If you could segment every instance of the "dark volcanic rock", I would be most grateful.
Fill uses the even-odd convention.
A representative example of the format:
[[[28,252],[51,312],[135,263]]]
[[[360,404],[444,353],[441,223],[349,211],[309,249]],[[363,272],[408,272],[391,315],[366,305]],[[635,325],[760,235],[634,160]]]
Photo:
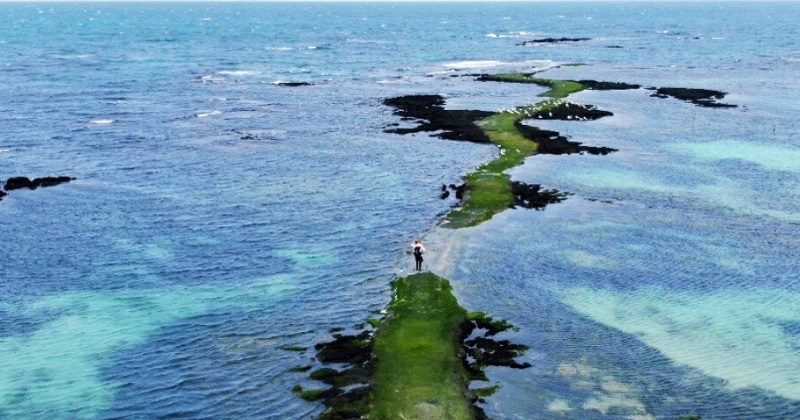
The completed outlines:
[[[514,197],[515,203],[513,207],[520,207],[528,209],[543,210],[547,205],[561,202],[567,199],[570,194],[556,190],[543,190],[539,184],[528,184],[516,181],[512,181],[511,186],[512,193]]]
[[[575,38],[564,37],[560,38],[544,38],[525,41],[517,45],[524,46],[530,44],[552,43],[569,42],[589,41],[592,38],[583,38],[585,37]]]
[[[657,88],[655,93],[651,95],[652,97],[663,98],[671,97],[689,102],[701,107],[720,108],[731,108],[736,107],[738,105],[719,103],[715,100],[723,99],[726,94],[725,92],[703,89],[681,88]]]
[[[12,177],[7,180],[4,189],[8,191],[25,188],[34,189],[38,186],[32,182],[29,178],[25,177]]]
[[[434,136],[444,139],[484,143],[490,143],[490,139],[474,122],[492,115],[492,112],[472,110],[445,110],[443,106],[445,102],[443,97],[439,95],[411,95],[392,98],[384,100],[385,105],[396,108],[395,115],[401,116],[405,120],[418,120],[419,125],[414,128],[388,128],[384,132],[398,134],[406,134],[422,132],[434,132],[442,131]]]
[[[372,353],[374,340],[372,334],[368,331],[363,331],[356,335],[346,335],[334,334],[334,341],[314,345],[317,351],[317,359],[324,364],[345,364],[345,368],[341,370],[325,367],[315,370],[310,374],[308,378],[320,381],[330,386],[328,389],[309,392],[304,392],[300,386],[295,386],[295,392],[299,393],[302,398],[322,401],[327,410],[318,418],[325,419],[336,419],[361,418],[368,413],[371,400],[371,388],[368,384],[375,368],[375,361]]]
[[[51,177],[35,178],[32,182],[39,186],[44,187],[54,186],[63,183],[68,182],[72,180],[72,178],[65,176],[61,176],[57,177]]]
[[[604,117],[614,115],[610,112],[601,110],[592,105],[582,105],[566,102],[568,103],[562,103],[556,107],[535,113],[530,116],[532,118],[552,120],[595,120]]]
[[[312,84],[313,83],[305,82],[275,82],[274,84],[278,86],[292,87],[307,86],[311,86]]]
[[[466,191],[467,187],[465,183],[460,184],[462,185],[456,186],[455,184],[451,184],[450,183],[449,188],[455,192],[455,195],[456,199],[461,200],[463,199],[465,191]]]
[[[529,348],[526,346],[512,343],[507,340],[499,340],[480,337],[474,339],[465,341],[465,345],[467,354],[474,359],[476,365],[504,366],[519,369],[531,367],[530,363],[520,363],[513,359],[522,355]]]
[[[321,363],[349,363],[356,364],[364,362],[371,358],[372,344],[371,334],[367,331],[354,336],[346,336],[336,335],[334,341],[315,345],[315,349],[318,351],[317,358]]]
[[[562,154],[587,153],[595,155],[605,155],[617,151],[617,149],[602,147],[584,146],[583,143],[570,141],[565,137],[561,136],[558,132],[547,130],[543,130],[518,123],[516,123],[517,129],[527,138],[539,144],[538,154],[547,154],[560,155]]]
[[[637,84],[631,84],[619,82],[610,82],[590,80],[581,80],[577,83],[583,84],[587,89],[594,90],[599,90],[603,91],[608,90],[625,90],[638,89],[642,87]]]
[[[25,188],[31,189],[35,189],[39,187],[48,187],[71,181],[73,178],[65,176],[61,176],[57,177],[48,177],[36,178],[32,180],[26,177],[15,177],[9,178],[6,182],[4,189],[8,191]]]

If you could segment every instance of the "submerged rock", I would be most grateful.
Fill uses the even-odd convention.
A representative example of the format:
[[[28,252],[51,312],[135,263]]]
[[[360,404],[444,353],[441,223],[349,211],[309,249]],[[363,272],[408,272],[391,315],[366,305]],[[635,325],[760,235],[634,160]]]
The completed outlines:
[[[357,335],[334,335],[335,340],[330,342],[322,343],[315,345],[317,351],[317,359],[323,363],[362,363],[366,361],[371,357],[372,345],[372,337],[369,331],[364,331]]]

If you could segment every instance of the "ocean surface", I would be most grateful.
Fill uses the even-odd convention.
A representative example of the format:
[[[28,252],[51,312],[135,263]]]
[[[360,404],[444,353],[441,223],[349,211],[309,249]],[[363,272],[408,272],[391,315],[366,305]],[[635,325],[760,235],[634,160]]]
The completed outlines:
[[[520,330],[504,336],[529,346],[529,370],[489,369],[489,384],[502,386],[482,407],[494,419],[680,418],[800,419],[800,99],[800,2],[613,3],[0,3],[0,179],[66,175],[77,179],[54,187],[11,191],[0,205],[0,418],[310,418],[322,413],[322,405],[297,399],[290,388],[315,384],[290,368],[309,365],[315,343],[328,340],[332,329],[351,331],[384,308],[391,298],[390,281],[414,267],[406,249],[419,236],[429,249],[427,268],[450,279],[462,306],[513,322]],[[388,124],[403,123],[381,100],[407,94],[442,94],[449,108],[494,110],[535,103],[542,87],[478,82],[470,74],[543,70],[542,77],[638,83],[644,86],[719,89],[736,108],[704,108],[675,99],[652,98],[650,90],[584,91],[569,99],[615,113],[597,121],[537,121],[537,125],[590,145],[619,149],[610,155],[533,156],[511,172],[513,179],[571,193],[567,200],[540,210],[510,209],[478,227],[454,231],[436,227],[455,201],[439,199],[440,190],[498,154],[495,146],[441,140],[424,133],[406,136],[383,133]],[[518,45],[526,40],[585,36],[588,41]],[[294,88],[279,82],[309,82]]]

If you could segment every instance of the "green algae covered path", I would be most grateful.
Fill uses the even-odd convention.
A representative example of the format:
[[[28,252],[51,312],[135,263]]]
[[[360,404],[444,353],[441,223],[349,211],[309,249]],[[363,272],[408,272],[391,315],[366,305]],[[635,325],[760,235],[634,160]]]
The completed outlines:
[[[368,324],[377,329],[349,336],[334,334],[335,341],[315,345],[318,363],[346,365],[345,369],[325,367],[312,371],[309,377],[333,386],[327,389],[304,389],[298,385],[294,389],[303,399],[323,401],[327,408],[321,419],[355,418],[421,420],[485,418],[485,413],[474,403],[496,391],[499,385],[470,390],[469,385],[472,380],[488,381],[483,368],[490,365],[524,369],[531,365],[514,361],[527,350],[526,346],[494,339],[494,335],[514,327],[504,321],[496,321],[481,312],[467,313],[452,294],[449,281],[431,273],[418,273],[392,281],[394,296],[382,320],[369,320]],[[523,163],[527,157],[540,153],[557,154],[583,153],[606,154],[616,150],[604,147],[583,146],[553,132],[522,124],[523,120],[541,119],[592,120],[613,114],[590,105],[576,105],[566,101],[567,96],[585,89],[600,90],[639,89],[638,85],[587,80],[571,81],[536,78],[529,74],[481,75],[480,81],[535,84],[549,88],[540,97],[548,98],[534,104],[496,112],[447,110],[443,107],[444,99],[437,95],[416,95],[387,99],[384,104],[397,108],[396,115],[422,122],[415,128],[394,128],[386,131],[401,134],[425,131],[441,131],[436,136],[447,139],[494,143],[500,148],[500,156],[465,176],[466,195],[460,205],[445,217],[442,226],[455,229],[479,225],[510,207],[540,208],[548,203],[561,201],[566,196],[556,190],[542,191],[539,186],[512,182],[506,171]],[[722,92],[694,89],[673,88],[657,90],[655,97],[670,96],[690,101],[700,106],[729,107],[713,101],[724,96]],[[302,373],[311,370],[313,365],[295,368]],[[483,334],[470,339],[477,329]]]
[[[520,126],[520,121],[551,111],[564,103],[560,101],[573,93],[583,90],[584,86],[577,82],[535,78],[525,74],[501,74],[503,75],[484,76],[481,80],[511,83],[528,83],[549,87],[549,90],[538,96],[551,98],[533,105],[520,107],[500,112],[476,122],[490,140],[501,148],[502,152],[496,159],[482,166],[466,176],[467,187],[469,192],[461,207],[451,212],[446,218],[444,227],[457,228],[475,226],[490,219],[496,214],[508,209],[514,202],[511,190],[511,180],[506,171],[523,163],[526,157],[536,154],[540,145],[525,136]]]
[[[472,405],[467,394],[468,379],[462,364],[462,341],[461,326],[465,323],[467,314],[451,293],[451,287],[448,281],[431,273],[422,273],[394,280],[395,297],[388,307],[388,314],[376,336],[374,349],[377,365],[374,375],[374,405],[368,417],[378,419],[470,419],[474,417]]]

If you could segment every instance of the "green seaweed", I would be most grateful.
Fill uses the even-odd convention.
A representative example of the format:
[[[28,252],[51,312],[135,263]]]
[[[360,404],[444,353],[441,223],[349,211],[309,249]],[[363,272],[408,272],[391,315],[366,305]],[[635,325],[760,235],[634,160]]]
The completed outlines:
[[[514,326],[506,320],[496,320],[490,316],[487,315],[483,312],[470,312],[467,316],[467,320],[474,322],[476,327],[487,330],[487,334],[485,335],[491,336],[510,329],[514,329]]]
[[[539,78],[534,77],[529,73],[512,73],[510,74],[486,75],[480,77],[479,80],[484,81],[492,81],[510,83],[517,83],[534,84],[549,88],[549,90],[539,95],[540,96],[554,98],[565,98],[573,93],[583,90],[584,86],[580,83],[574,81]]]
[[[279,347],[279,349],[287,351],[298,352],[303,352],[307,350],[307,348],[306,347],[291,345],[286,345],[288,346],[283,346]]]
[[[578,82],[535,78],[519,73],[483,76],[481,80],[486,80],[519,83],[530,83],[550,87],[548,91],[540,95],[552,98],[532,105],[519,107],[493,115],[476,122],[493,143],[497,144],[502,151],[496,159],[481,166],[465,177],[468,193],[461,206],[448,214],[443,225],[450,228],[459,228],[479,225],[513,205],[514,199],[512,194],[510,177],[506,171],[523,163],[526,158],[538,152],[539,144],[527,138],[519,129],[519,122],[531,115],[554,109],[563,103],[562,99],[570,94],[584,89],[583,85]]]
[[[376,336],[374,351],[378,362],[374,377],[374,400],[370,418],[394,418],[419,419],[471,419],[475,416],[467,395],[467,377],[462,367],[460,326],[466,320],[466,312],[456,301],[448,281],[431,273],[421,273],[398,279],[393,282],[396,294],[389,306],[386,321]]]
[[[315,389],[305,390],[301,385],[297,385],[291,389],[296,394],[301,398],[307,401],[317,401],[323,398],[326,390],[320,389]]]
[[[500,389],[500,385],[495,385],[493,386],[487,387],[474,389],[473,391],[477,396],[481,398],[485,398],[489,397],[493,395]]]

